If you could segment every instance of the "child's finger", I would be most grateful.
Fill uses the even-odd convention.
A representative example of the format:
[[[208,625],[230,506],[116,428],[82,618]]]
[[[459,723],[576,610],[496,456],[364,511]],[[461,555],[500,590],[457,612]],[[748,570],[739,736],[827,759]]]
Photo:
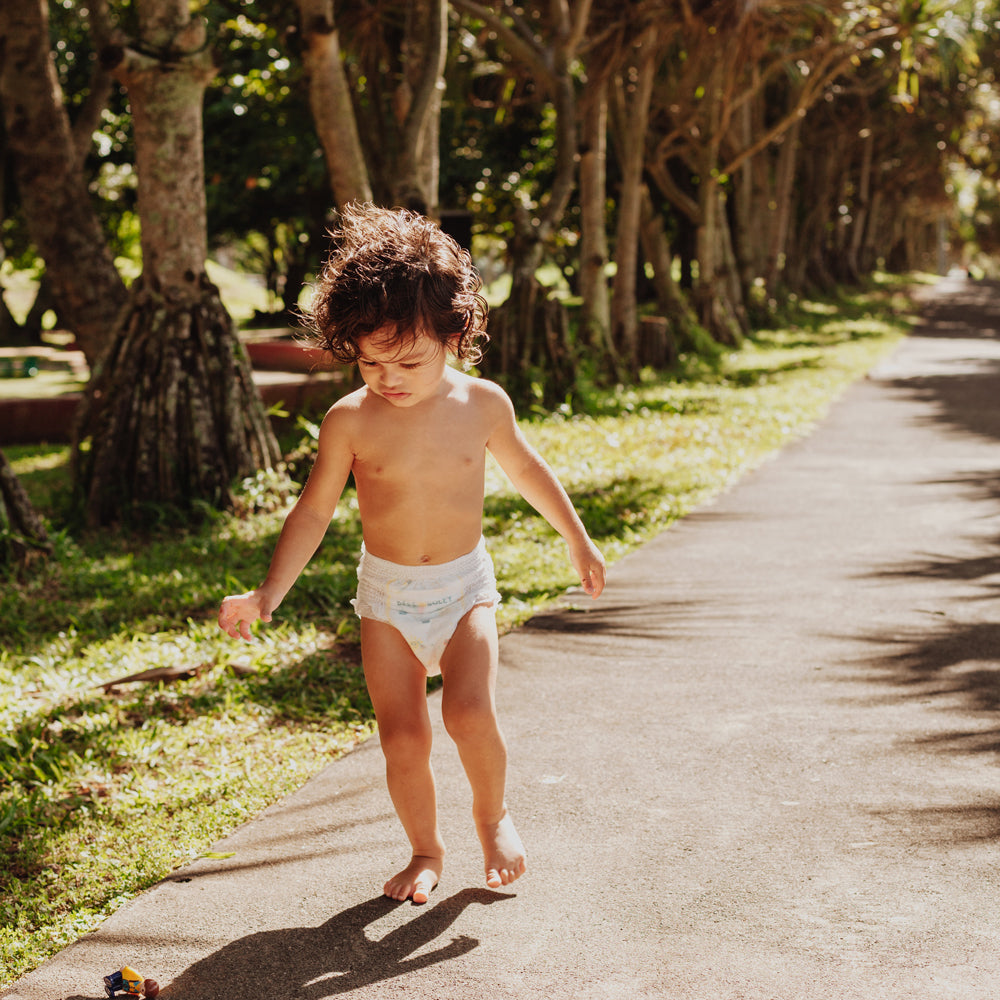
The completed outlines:
[[[599,597],[604,587],[604,574],[599,570],[591,569],[584,583],[584,588],[585,592],[595,599]]]

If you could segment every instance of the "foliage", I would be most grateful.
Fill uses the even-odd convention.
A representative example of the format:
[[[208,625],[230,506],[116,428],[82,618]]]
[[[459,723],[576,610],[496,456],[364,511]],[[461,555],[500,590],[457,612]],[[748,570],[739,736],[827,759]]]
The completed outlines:
[[[317,265],[332,203],[321,150],[312,127],[306,80],[294,44],[294,17],[280,4],[256,11],[255,5],[245,4],[237,15],[220,14],[219,45],[225,55],[217,78],[207,92],[204,112],[208,223],[213,248],[230,248],[244,270],[261,275],[275,303],[287,310],[294,308],[305,275]]]
[[[213,616],[222,593],[249,588],[262,576],[296,486],[286,470],[247,479],[237,513],[208,512],[198,524],[181,525],[169,510],[141,536],[113,531],[90,533],[65,520],[68,449],[21,447],[7,451],[15,470],[53,529],[56,556],[27,579],[5,578],[0,596],[0,849],[9,862],[0,876],[0,988],[97,924],[129,898],[205,851],[211,844],[371,733],[373,722],[358,662],[356,621],[349,607],[360,536],[355,499],[346,494],[322,548],[267,629],[250,645],[237,644],[218,631]],[[906,328],[909,305],[902,290],[885,285],[823,302],[791,300],[784,321],[710,367],[689,356],[682,371],[665,378],[648,372],[639,385],[592,393],[579,405],[523,422],[525,432],[566,482],[595,538],[612,561],[654,535],[813,423],[847,383],[863,374]],[[517,625],[574,582],[562,543],[491,466],[485,523],[504,598],[499,620],[504,629]],[[189,677],[106,685],[128,674],[158,668]],[[293,475],[304,478],[308,436]]]
[[[951,190],[976,191],[978,209],[961,206],[962,238],[973,251],[992,249],[992,149],[996,131],[997,3],[992,0],[929,0],[752,4],[681,4],[667,0],[543,6],[467,0],[452,4],[441,135],[441,199],[444,209],[471,210],[481,245],[498,259],[514,235],[516,214],[542,205],[554,185],[560,124],[552,82],[556,8],[582,17],[579,56],[566,71],[582,109],[602,75],[631,86],[632,42],[649,24],[658,25],[659,68],[647,146],[647,175],[663,186],[656,203],[687,285],[699,281],[697,192],[711,178],[721,189],[738,258],[704,268],[705,274],[738,271],[745,294],[760,273],[741,243],[757,243],[758,258],[769,235],[767,212],[748,219],[737,208],[749,193],[759,206],[780,202],[740,165],[751,147],[761,174],[774,173],[784,134],[804,116],[803,155],[796,176],[798,226],[816,263],[785,268],[783,286],[802,292],[813,282],[852,280],[927,251],[937,232],[925,224]],[[219,71],[204,103],[208,215],[212,247],[258,270],[276,309],[288,310],[325,251],[324,232],[333,204],[309,108],[298,7],[292,0],[201,0],[195,6],[207,20]],[[133,157],[128,101],[120,85],[101,78],[93,9],[65,0],[50,3],[53,54],[72,120],[81,124],[103,103],[84,168],[116,254],[137,254]],[[395,101],[405,99],[405,23],[415,6],[392,0],[361,4],[333,3],[369,160],[383,196],[391,189],[392,144],[398,142]],[[545,258],[574,280],[580,266],[578,194],[545,242]],[[1,227],[5,256],[25,268],[36,262],[7,169]],[[610,122],[608,144],[607,230],[613,233],[620,200],[620,125]],[[817,196],[814,158],[833,150],[840,184]],[[864,134],[875,133],[876,169],[862,184]],[[135,17],[131,1],[106,5],[126,31]],[[795,264],[804,252],[794,241],[771,256]],[[709,71],[720,67],[725,100],[714,102]],[[847,255],[854,227],[864,230],[865,252]],[[718,143],[720,161],[713,166],[701,153]],[[872,214],[879,199],[891,203],[880,219]],[[804,227],[800,215],[822,215]]]
[[[554,123],[551,107],[543,107],[540,115],[535,83],[523,74],[513,74],[503,65],[497,39],[453,17],[452,50],[446,82],[447,88],[442,113],[442,134],[447,145],[442,161],[442,194],[444,207],[468,209],[480,220],[489,220],[489,231],[495,235],[509,236],[515,207],[524,202],[533,190],[544,190],[551,185],[554,172]]]
[[[136,215],[136,184],[130,110],[125,90],[111,79],[98,76],[99,58],[87,20],[86,9],[77,4],[64,1],[49,4],[52,53],[72,124],[77,127],[90,116],[90,103],[99,100],[101,107],[83,165],[113,253],[117,256],[138,259],[139,248]]]

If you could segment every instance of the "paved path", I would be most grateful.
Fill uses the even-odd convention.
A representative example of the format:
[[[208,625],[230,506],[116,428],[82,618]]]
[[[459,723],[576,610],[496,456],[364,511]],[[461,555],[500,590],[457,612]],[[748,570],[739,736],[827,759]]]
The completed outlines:
[[[219,845],[232,859],[199,861],[158,885],[5,994],[11,1000],[77,1000],[101,997],[101,976],[129,962],[161,983],[165,1000],[315,1000],[344,994],[353,998],[608,1000],[643,998],[670,1000],[988,1000],[1000,989],[1000,905],[997,846],[1000,835],[1000,673],[1000,290],[950,279],[938,288],[923,327],[842,399],[812,435],[787,449],[720,498],[615,566],[606,595],[595,605],[542,616],[502,642],[501,708],[512,751],[510,801],[530,851],[532,870],[509,893],[484,890],[464,779],[445,737],[438,741],[443,824],[452,855],[445,879],[426,907],[390,903],[376,893],[389,868],[404,861],[375,742],[332,766]]]

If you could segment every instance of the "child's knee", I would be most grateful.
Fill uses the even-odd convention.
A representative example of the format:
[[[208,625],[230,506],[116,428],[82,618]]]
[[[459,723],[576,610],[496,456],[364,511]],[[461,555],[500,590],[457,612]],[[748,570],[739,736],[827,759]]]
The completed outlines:
[[[442,716],[445,728],[450,737],[457,743],[484,738],[493,738],[498,728],[496,715],[491,703],[486,700],[466,700],[449,702],[446,698],[442,705]]]
[[[396,723],[379,723],[379,737],[383,752],[387,757],[419,760],[430,756],[432,743],[432,731],[429,724],[417,719],[409,719]]]

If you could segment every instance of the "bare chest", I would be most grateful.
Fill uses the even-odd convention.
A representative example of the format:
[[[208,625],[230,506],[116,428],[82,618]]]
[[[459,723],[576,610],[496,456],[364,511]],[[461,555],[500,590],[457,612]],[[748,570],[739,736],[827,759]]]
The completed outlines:
[[[409,492],[446,493],[453,491],[463,492],[482,483],[485,464],[485,433],[467,420],[463,422],[457,417],[453,420],[423,420],[399,421],[375,428],[356,451],[354,472],[358,484],[384,489],[404,488]]]

